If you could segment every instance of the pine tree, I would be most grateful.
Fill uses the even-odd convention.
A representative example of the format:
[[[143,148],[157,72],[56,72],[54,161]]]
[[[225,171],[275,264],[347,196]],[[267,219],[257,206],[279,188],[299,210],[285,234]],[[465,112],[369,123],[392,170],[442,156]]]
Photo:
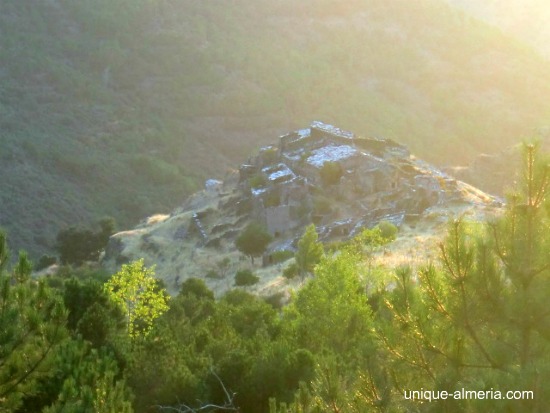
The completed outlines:
[[[36,381],[51,374],[49,367],[58,345],[67,336],[65,327],[66,313],[59,297],[41,281],[36,282],[30,279],[30,271],[32,267],[25,254],[21,253],[18,263],[11,274],[4,271],[0,273],[0,412],[15,411],[20,404],[24,394],[32,394]],[[6,245],[5,237],[0,233],[0,260],[5,257]]]
[[[435,410],[444,412],[496,410],[504,411],[542,412],[550,402],[550,393],[540,380],[550,375],[550,313],[547,308],[547,301],[550,294],[550,228],[549,211],[545,197],[550,181],[550,170],[546,164],[537,160],[537,147],[529,144],[525,149],[524,182],[520,192],[510,197],[504,215],[484,226],[457,221],[451,223],[446,241],[440,244],[440,265],[430,265],[415,273],[408,269],[398,270],[393,291],[384,293],[387,312],[381,309],[378,332],[396,371],[396,382],[401,390],[423,388],[452,391],[463,387],[473,390],[499,389],[504,390],[532,390],[536,396],[534,400],[509,401],[505,400],[480,402],[464,400],[447,400],[431,404]]]
[[[320,261],[324,254],[323,245],[318,240],[318,235],[314,224],[310,224],[306,229],[298,244],[298,249],[295,257],[298,270],[302,277],[308,274],[312,274],[314,268]]]
[[[63,381],[55,401],[48,407],[44,409],[42,413],[132,413],[131,394],[124,381],[118,378],[119,372],[117,365],[111,356],[104,351],[92,350],[89,345],[79,340],[71,340],[64,344],[56,354],[56,377],[62,377]]]

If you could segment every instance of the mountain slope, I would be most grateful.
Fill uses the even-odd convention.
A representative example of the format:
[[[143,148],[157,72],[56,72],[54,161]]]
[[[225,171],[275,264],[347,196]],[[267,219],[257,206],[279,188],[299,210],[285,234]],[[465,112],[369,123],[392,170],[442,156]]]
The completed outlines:
[[[202,278],[219,295],[233,288],[233,276],[241,270],[258,271],[260,281],[252,290],[263,295],[275,294],[297,285],[285,281],[283,266],[287,268],[306,226],[313,223],[321,241],[327,244],[350,240],[383,221],[401,227],[399,239],[392,247],[392,257],[383,257],[394,265],[411,264],[414,258],[434,258],[436,240],[441,239],[449,219],[461,217],[478,220],[499,212],[502,204],[499,200],[469,185],[452,178],[431,165],[412,156],[406,147],[390,140],[366,138],[317,121],[307,128],[281,136],[279,142],[262,149],[223,181],[208,180],[206,189],[195,194],[180,208],[167,215],[158,215],[151,217],[135,228],[115,234],[110,239],[101,263],[111,272],[116,272],[122,264],[143,258],[147,266],[155,266],[157,277],[163,280],[171,293],[177,294],[181,283],[192,277]],[[238,241],[253,222],[258,232],[264,228],[272,237],[266,251],[254,251],[262,257],[262,268],[245,261],[237,249]]]
[[[383,136],[405,142],[418,156],[441,163],[460,163],[481,151],[491,151],[546,123],[550,107],[550,66],[530,50],[437,0],[413,2],[306,0],[301,2],[236,0],[229,3],[193,1],[99,0],[6,0],[0,3],[0,79],[0,114],[2,182],[0,189],[0,225],[8,228],[13,248],[25,248],[36,254],[51,249],[56,231],[73,223],[89,223],[105,215],[112,215],[126,228],[143,215],[170,210],[192,192],[202,178],[222,175],[226,168],[278,134],[318,118],[346,126],[365,135]]]
[[[483,1],[471,0],[446,0],[451,4],[462,9],[476,17],[493,25],[500,28],[504,32],[521,40],[533,47],[546,58],[550,58],[550,27],[547,25],[550,18],[550,8],[548,2],[544,0],[487,0]]]

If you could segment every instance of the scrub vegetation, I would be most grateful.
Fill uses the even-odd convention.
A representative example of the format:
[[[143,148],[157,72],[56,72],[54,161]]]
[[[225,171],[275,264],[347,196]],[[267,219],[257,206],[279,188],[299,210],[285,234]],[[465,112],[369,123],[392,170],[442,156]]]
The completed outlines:
[[[297,261],[310,274],[283,308],[237,287],[217,299],[200,279],[185,280],[178,295],[167,301],[162,285],[151,283],[150,272],[140,261],[127,265],[104,284],[104,278],[92,273],[66,274],[35,280],[30,275],[31,264],[23,253],[10,269],[4,237],[0,237],[0,412],[65,412],[236,411],[247,413],[349,412],[544,412],[550,401],[550,393],[542,378],[550,375],[550,317],[546,307],[550,284],[548,201],[544,198],[550,184],[549,165],[539,157],[535,146],[525,147],[524,183],[510,199],[504,214],[490,223],[474,224],[460,220],[450,223],[447,238],[439,245],[439,260],[413,268],[373,266],[368,257],[374,247],[383,245],[395,236],[387,224],[325,253],[308,254],[318,262],[312,269],[304,251],[316,251],[318,245],[310,227],[300,242]],[[494,394],[511,390],[530,391],[535,396],[518,400],[494,397],[483,399],[412,400],[411,393],[421,389],[461,394],[461,389]]]

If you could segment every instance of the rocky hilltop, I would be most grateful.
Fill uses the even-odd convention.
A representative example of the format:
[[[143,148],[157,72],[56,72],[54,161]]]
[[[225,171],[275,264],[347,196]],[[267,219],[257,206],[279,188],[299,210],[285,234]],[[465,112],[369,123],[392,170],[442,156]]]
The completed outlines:
[[[430,250],[425,244],[433,241],[449,218],[465,214],[476,220],[498,211],[501,204],[498,199],[458,180],[410,154],[407,147],[388,139],[361,136],[315,120],[308,128],[280,136],[277,144],[265,147],[221,181],[211,179],[206,181],[204,190],[192,196],[170,214],[150,217],[134,229],[115,234],[111,238],[102,261],[112,272],[124,263],[143,257],[148,265],[156,265],[156,274],[165,281],[170,291],[176,292],[180,283],[190,277],[202,277],[218,294],[233,287],[233,276],[238,269],[250,267],[250,263],[235,249],[235,240],[247,224],[253,221],[262,224],[274,238],[255,271],[260,275],[260,282],[251,289],[261,294],[270,294],[290,285],[281,276],[284,263],[274,263],[278,251],[294,251],[305,226],[314,223],[322,241],[327,242],[347,239],[385,220],[401,228],[399,238],[386,254],[387,261],[409,260]]]

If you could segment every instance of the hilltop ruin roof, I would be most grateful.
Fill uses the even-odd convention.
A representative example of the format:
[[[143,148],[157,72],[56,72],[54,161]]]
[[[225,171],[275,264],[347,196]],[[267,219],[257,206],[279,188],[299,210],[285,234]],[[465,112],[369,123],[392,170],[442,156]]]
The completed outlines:
[[[350,140],[354,138],[354,133],[347,131],[341,129],[332,125],[324,123],[320,121],[313,121],[310,126],[311,129],[316,129],[337,137],[345,138]]]
[[[328,145],[321,148],[317,149],[313,151],[311,156],[307,158],[307,163],[318,168],[321,168],[325,162],[337,162],[348,158],[357,154],[358,152],[356,149],[348,145]]]
[[[263,168],[262,171],[266,174],[269,181],[274,182],[280,182],[293,180],[296,176],[292,170],[288,166],[283,163],[280,163],[276,165]]]

